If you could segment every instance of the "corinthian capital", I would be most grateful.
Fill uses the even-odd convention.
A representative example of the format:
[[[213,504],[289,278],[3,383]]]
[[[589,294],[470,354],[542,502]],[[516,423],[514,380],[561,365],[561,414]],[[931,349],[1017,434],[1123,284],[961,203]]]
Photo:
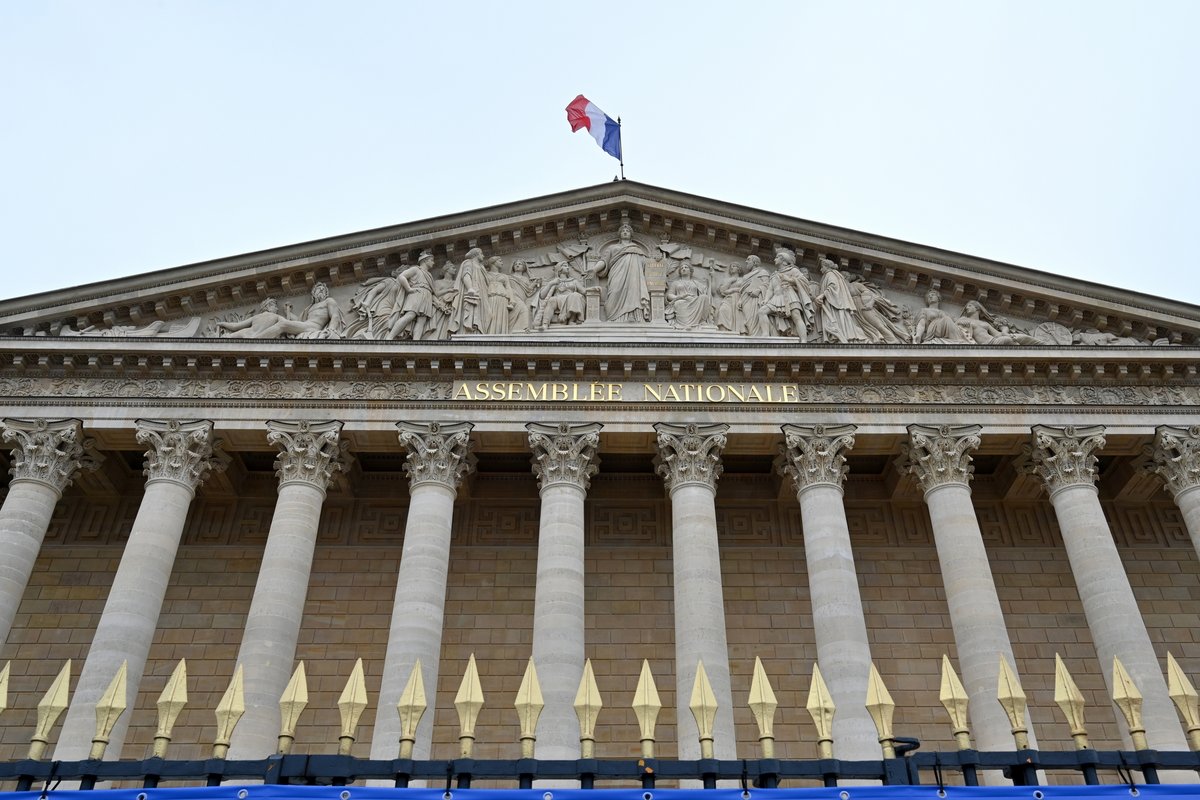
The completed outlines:
[[[657,433],[658,455],[655,462],[657,472],[665,481],[668,493],[685,484],[703,484],[715,491],[716,483],[722,472],[721,453],[727,441],[726,436],[729,426],[725,424],[698,425],[694,424],[678,425],[658,422],[654,427]]]
[[[414,488],[424,483],[440,483],[455,491],[463,478],[474,469],[475,460],[469,435],[474,426],[470,423],[420,423],[398,422],[399,440],[408,452],[404,469],[409,476],[410,487]]]
[[[1200,485],[1200,426],[1185,428],[1164,425],[1157,428],[1154,446],[1149,453],[1153,462],[1149,469],[1163,478],[1166,484],[1166,489],[1174,496]]]
[[[1043,479],[1048,493],[1052,495],[1061,490],[1075,486],[1095,487],[1097,458],[1093,451],[1105,445],[1104,426],[1073,427],[1054,427],[1038,425],[1033,427],[1033,444],[1025,448],[1030,458],[1029,470]]]
[[[916,476],[926,492],[947,484],[968,485],[974,470],[971,453],[981,444],[979,434],[981,427],[977,425],[961,426],[931,426],[915,424],[908,426],[911,442],[901,445],[907,471]]]
[[[85,449],[91,442],[83,438],[81,421],[77,419],[49,420],[42,419],[26,420],[6,418],[0,422],[3,440],[13,445],[10,472],[14,480],[37,481],[60,493],[70,484],[77,469],[82,466],[95,469],[99,464],[85,456]]]
[[[798,493],[814,485],[832,485],[841,489],[848,468],[845,462],[845,451],[854,448],[856,425],[820,425],[806,426],[789,424],[781,427],[786,438],[783,453],[786,459],[780,471],[793,479]]]
[[[345,470],[345,451],[348,444],[339,438],[344,423],[337,421],[316,422],[302,421],[273,421],[268,421],[268,441],[280,448],[280,454],[274,464],[281,485],[292,482],[305,482],[324,492],[328,488],[334,473]]]
[[[598,423],[572,425],[567,423],[552,425],[540,423],[527,423],[529,444],[533,454],[532,465],[542,490],[554,484],[567,484],[576,486],[586,492],[590,483],[590,478],[598,472],[598,458],[596,454],[602,425]]]
[[[211,470],[221,468],[214,449],[220,444],[213,436],[213,423],[208,420],[183,421],[142,419],[136,421],[136,438],[138,443],[148,446],[144,473],[149,481],[166,480],[178,483],[193,491],[202,483]]]

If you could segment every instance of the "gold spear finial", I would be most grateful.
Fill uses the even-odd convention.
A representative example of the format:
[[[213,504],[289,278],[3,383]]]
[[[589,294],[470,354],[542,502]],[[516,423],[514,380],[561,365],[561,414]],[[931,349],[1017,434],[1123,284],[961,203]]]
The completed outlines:
[[[164,758],[172,736],[173,727],[187,702],[187,676],[185,660],[181,658],[156,702],[158,713],[158,722],[153,745],[153,757]]]
[[[1020,750],[1029,749],[1028,729],[1025,721],[1027,705],[1027,700],[1018,678],[1009,666],[1002,654],[999,660],[999,669],[997,697],[1009,720],[1016,748]]]
[[[37,724],[31,739],[28,758],[32,760],[41,760],[49,741],[49,735],[61,714],[66,710],[69,704],[69,688],[71,665],[69,658],[56,677],[50,688],[38,704]]]
[[[338,700],[341,728],[339,739],[339,755],[350,755],[352,747],[356,739],[356,731],[360,719],[368,704],[362,659],[358,657],[346,684]]]
[[[820,758],[833,758],[833,748],[832,723],[836,710],[836,706],[823,679],[819,666],[814,663],[812,676],[806,705],[806,709],[810,715],[817,730],[818,738],[817,744]]]
[[[873,720],[878,733],[879,742],[882,747],[884,758],[895,758],[894,736],[892,726],[895,704],[876,667],[872,661],[869,672],[866,702],[866,707]]]
[[[1114,656],[1113,665],[1113,699],[1128,724],[1131,739],[1136,750],[1144,750],[1149,749],[1141,714],[1143,699],[1139,690],[1118,658]]]
[[[968,719],[969,697],[950,661],[947,654],[943,654],[939,698],[950,718],[957,747],[961,750],[971,747]]]
[[[545,706],[532,656],[528,662],[527,667],[518,690],[514,706],[518,715],[522,758],[533,758],[537,724],[541,711]]]
[[[1054,700],[1063,712],[1078,750],[1087,749],[1089,745],[1084,714],[1084,698],[1067,669],[1060,655],[1056,653],[1055,660],[1055,689]]]
[[[648,661],[644,659],[635,694],[632,707],[639,724],[643,758],[654,758],[655,730],[656,720],[662,706]]]
[[[713,730],[717,708],[717,701],[706,673],[702,660],[698,660],[697,667],[689,703],[689,707],[697,726],[702,758],[709,759],[714,758],[714,734]]]
[[[3,713],[7,708],[7,699],[11,662],[8,662],[0,673],[0,713]]]
[[[1200,696],[1171,653],[1167,653],[1168,670],[1168,693],[1184,720],[1191,749],[1200,752]]]
[[[215,710],[217,730],[213,746],[213,758],[224,759],[227,755],[233,730],[245,711],[243,666],[238,664],[230,683]]]
[[[308,704],[308,696],[306,674],[303,661],[300,660],[279,701],[281,717],[281,728],[278,740],[278,754],[285,755],[289,753],[295,738],[295,731],[299,717]]]
[[[757,724],[762,757],[766,759],[774,758],[773,722],[778,703],[760,658],[756,656],[748,703]]]
[[[582,758],[594,758],[595,728],[599,712],[603,706],[591,663],[589,658],[585,663],[581,681],[574,702],[574,708],[579,721],[581,753]]]
[[[96,726],[88,759],[102,760],[115,724],[127,708],[127,661],[123,661],[121,666],[95,706]]]
[[[427,707],[420,660],[418,658],[414,664],[408,680],[397,704],[397,709],[401,725],[399,757],[403,759],[412,758],[418,725]]]
[[[463,758],[471,758],[475,736],[475,725],[484,702],[484,698],[474,656],[472,653],[455,699],[455,706],[458,712],[460,728],[460,753]]]

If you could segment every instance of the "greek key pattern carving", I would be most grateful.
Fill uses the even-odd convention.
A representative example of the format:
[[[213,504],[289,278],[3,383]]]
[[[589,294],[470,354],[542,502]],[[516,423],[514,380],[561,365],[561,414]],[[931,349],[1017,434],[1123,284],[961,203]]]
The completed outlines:
[[[910,442],[901,445],[905,466],[908,472],[916,476],[926,492],[946,484],[969,484],[974,468],[971,462],[971,452],[979,447],[981,426],[931,426],[909,425]]]
[[[200,485],[211,470],[218,467],[214,446],[220,444],[213,439],[213,422],[206,420],[188,421],[166,420],[143,420],[136,420],[136,438],[139,444],[147,445],[145,474],[149,480],[170,480],[180,484],[193,491]]]
[[[720,542],[724,545],[739,546],[765,546],[780,545],[779,506],[760,503],[743,503],[733,504],[723,503],[716,506],[717,528]]]
[[[597,473],[599,460],[596,453],[599,443],[599,432],[602,427],[599,423],[576,425],[565,423],[550,425],[539,423],[527,423],[529,445],[533,453],[532,465],[542,490],[554,484],[564,483],[576,486],[586,492],[589,487],[591,477]]]
[[[1105,445],[1104,426],[1075,427],[1069,426],[1060,428],[1038,425],[1033,427],[1033,444],[1025,448],[1030,458],[1030,468],[1034,474],[1042,478],[1049,494],[1074,486],[1095,486],[1098,458],[1093,452]]]
[[[84,465],[94,471],[99,465],[95,458],[85,458],[85,449],[91,442],[83,438],[81,421],[77,419],[51,420],[20,420],[11,418],[0,421],[3,440],[13,445],[10,472],[14,480],[29,480],[41,483],[60,493],[70,484],[77,469]]]
[[[626,501],[618,505],[610,500],[600,501],[588,501],[585,506],[588,517],[587,532],[588,545],[611,546],[668,546],[669,540],[670,519],[666,504],[664,500]]]
[[[655,460],[655,471],[664,479],[668,493],[685,484],[702,484],[714,491],[723,468],[721,464],[721,453],[726,443],[726,432],[730,426],[723,424],[698,425],[694,424],[680,425],[657,423],[654,427],[657,433],[658,454]]]
[[[502,546],[534,546],[537,542],[539,523],[539,506],[536,500],[504,501],[490,499],[469,501],[464,514],[456,515],[460,521],[456,531],[456,539],[467,545]]]
[[[430,423],[426,424],[402,422],[397,423],[400,442],[408,452],[404,467],[412,489],[424,483],[439,483],[456,490],[462,479],[473,470],[475,461],[469,436],[474,426],[470,423]]]
[[[798,492],[814,485],[827,484],[841,487],[848,470],[844,453],[854,447],[855,425],[824,426],[783,425],[785,440],[782,452],[785,457],[781,469],[782,474],[791,477]]]
[[[1200,426],[1185,428],[1164,425],[1157,428],[1154,446],[1147,450],[1151,460],[1149,468],[1164,479],[1167,490],[1174,496],[1178,496],[1183,491],[1200,486]]]
[[[340,435],[343,425],[340,421],[312,422],[303,420],[295,422],[271,420],[267,423],[269,430],[267,440],[281,449],[280,455],[274,464],[281,486],[290,482],[305,482],[323,491],[328,488],[334,473],[346,470],[348,455],[348,443],[341,440]]]

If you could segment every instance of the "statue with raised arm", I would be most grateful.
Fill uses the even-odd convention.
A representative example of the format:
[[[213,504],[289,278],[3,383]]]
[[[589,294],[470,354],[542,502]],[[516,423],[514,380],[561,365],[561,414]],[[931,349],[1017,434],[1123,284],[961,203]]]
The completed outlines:
[[[607,320],[614,322],[644,322],[650,319],[650,294],[645,274],[648,253],[642,245],[634,240],[632,227],[626,222],[619,227],[619,241],[605,248],[599,261],[594,268],[594,274],[599,277],[607,278],[604,307]]]

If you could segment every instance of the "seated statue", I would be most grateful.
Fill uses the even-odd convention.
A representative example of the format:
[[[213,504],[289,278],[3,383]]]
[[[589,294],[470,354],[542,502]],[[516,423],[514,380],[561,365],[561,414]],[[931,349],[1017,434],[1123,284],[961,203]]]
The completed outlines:
[[[950,314],[940,309],[941,294],[935,290],[931,290],[925,294],[926,307],[916,314],[913,342],[919,344],[931,343],[936,344],[969,344],[965,331]]]
[[[544,331],[548,325],[557,321],[563,324],[579,324],[584,321],[585,305],[582,282],[576,277],[567,263],[563,263],[558,267],[556,277],[545,284],[538,294],[539,302],[533,325],[536,330]]]
[[[675,327],[685,329],[693,329],[709,323],[711,319],[712,307],[711,298],[708,284],[694,279],[691,265],[685,262],[679,268],[680,277],[670,282],[665,295],[666,304],[665,317]]]
[[[290,304],[285,304],[285,315],[278,314],[278,305],[274,298],[267,298],[260,306],[259,311],[245,319],[234,322],[218,322],[217,327],[226,331],[225,337],[268,339],[289,337],[309,339],[341,338],[344,327],[344,318],[336,300],[330,297],[327,285],[320,281],[312,289],[312,303],[299,318],[295,316]]]

